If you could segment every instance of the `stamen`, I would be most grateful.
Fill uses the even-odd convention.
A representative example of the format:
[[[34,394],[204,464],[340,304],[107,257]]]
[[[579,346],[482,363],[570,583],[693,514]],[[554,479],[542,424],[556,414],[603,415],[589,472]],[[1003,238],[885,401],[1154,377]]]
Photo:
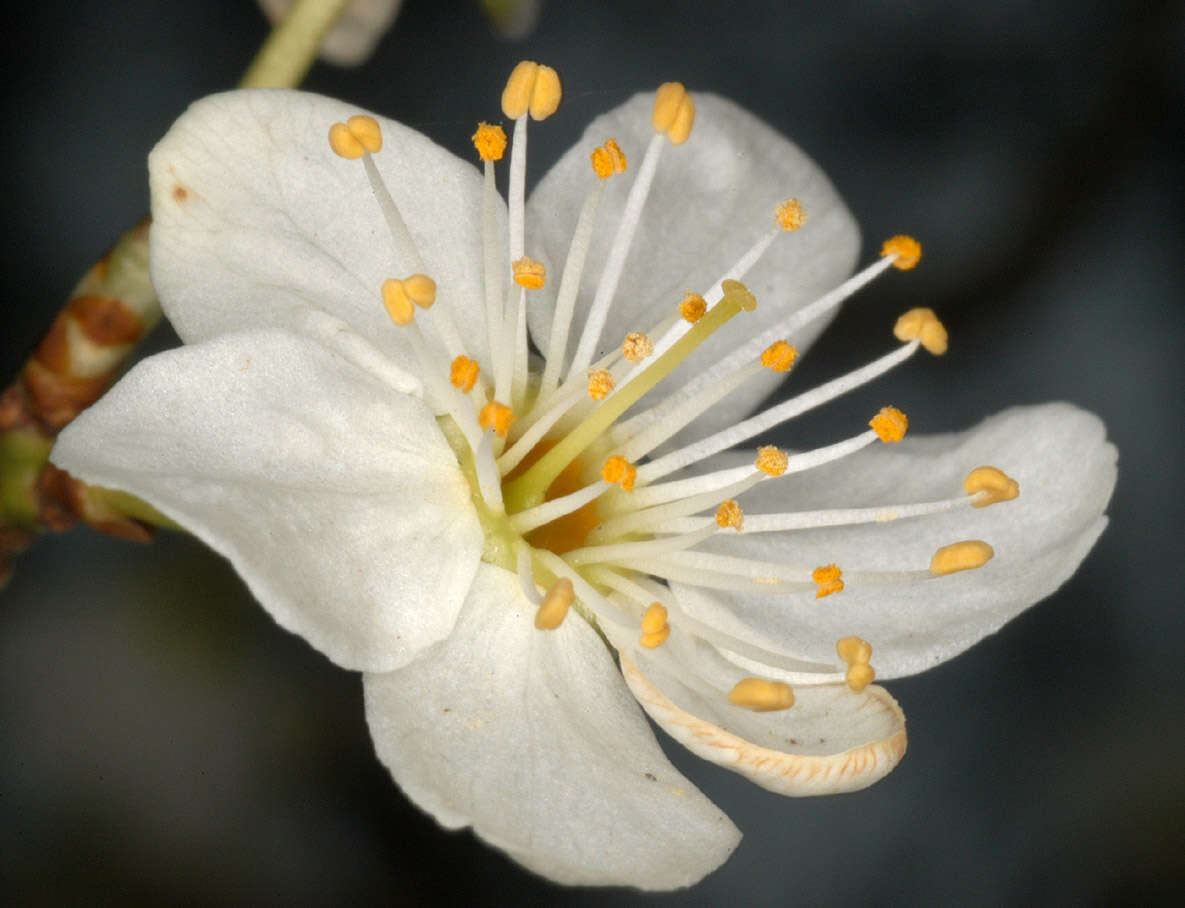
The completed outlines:
[[[563,622],[575,597],[574,587],[572,581],[565,577],[561,577],[554,583],[545,596],[536,614],[534,623],[536,628],[542,630],[553,630],[559,627]]]
[[[868,423],[883,443],[899,443],[904,437],[908,429],[908,419],[904,413],[898,409],[890,406],[881,409],[875,417]]]
[[[533,508],[521,511],[510,517],[511,526],[519,535],[524,535],[537,528],[543,526],[583,507],[604,493],[609,485],[604,482],[594,482],[576,492],[547,501]]]
[[[574,566],[596,563],[614,563],[618,564],[656,558],[685,550],[693,547],[717,532],[717,527],[708,527],[694,532],[677,536],[669,536],[648,540],[585,546],[568,552],[562,557],[570,564]]]
[[[546,284],[547,267],[541,262],[525,256],[513,262],[512,267],[514,282],[525,289],[532,290],[540,289]]]
[[[884,242],[881,253],[882,257],[891,259],[893,266],[901,270],[911,270],[919,263],[922,253],[921,245],[912,237],[905,235],[897,235]]]
[[[807,216],[801,202],[795,198],[788,198],[777,207],[775,215],[777,223],[783,230],[791,232],[801,228],[806,221]]]
[[[604,194],[605,180],[600,178],[585,197],[570,244],[556,302],[544,371],[537,400],[541,404],[548,399],[558,384],[563,365],[575,302],[591,242],[597,213]],[[617,149],[616,143],[610,139],[603,148],[597,149],[612,157],[608,149],[610,144]],[[597,167],[596,151],[593,155],[594,171],[601,175]],[[625,158],[622,153],[621,158],[623,171]]]
[[[977,540],[969,540],[951,544],[938,549],[932,558],[929,570],[931,574],[941,576],[957,572],[981,567],[994,557],[994,551],[990,545],[985,542]]]
[[[934,355],[943,355],[948,349],[948,332],[931,308],[915,308],[900,316],[895,325],[894,330],[895,337],[903,342],[918,339],[928,352]]]
[[[553,114],[560,103],[562,91],[558,75],[553,68],[530,61],[521,61],[515,67],[508,79],[502,95],[501,104],[503,112],[510,119],[518,120],[530,113],[531,119],[542,120]]]
[[[594,149],[590,156],[593,169],[599,179],[604,180],[611,176],[625,172],[628,164],[626,156],[614,139],[609,138],[604,145]]]
[[[576,374],[587,368],[592,359],[619,282],[630,247],[652,184],[663,145],[660,136],[655,136],[648,145],[641,167],[628,195],[620,224],[591,304],[569,374]],[[694,104],[680,82],[662,84],[656,93],[652,124],[657,132],[666,133],[672,144],[680,145],[689,137],[695,114]]]
[[[735,685],[728,695],[728,701],[734,705],[750,709],[757,712],[777,711],[787,709],[794,705],[795,699],[791,687],[783,682],[750,677],[742,680]]]
[[[875,673],[869,664],[872,651],[871,645],[859,637],[849,636],[837,641],[836,648],[839,656],[849,667],[845,676],[848,686],[854,691],[859,692],[865,689],[875,677]]]
[[[836,646],[837,654],[841,660],[847,663],[868,663],[871,657],[872,650],[871,645],[858,636],[848,636],[837,641]]]
[[[508,140],[503,128],[499,125],[480,122],[476,131],[473,135],[472,140],[481,160],[486,161],[500,161],[504,155]]]
[[[615,625],[622,638],[633,634],[636,629],[636,618],[624,616],[621,608],[604,597],[559,556],[545,549],[533,549],[533,556],[543,567],[552,572],[555,576],[568,578],[573,583],[574,591],[580,602],[592,612],[598,622],[602,624],[610,623]]]
[[[403,282],[394,278],[387,278],[381,286],[381,296],[387,312],[392,322],[399,326],[407,326],[413,321],[415,313],[415,304],[409,296]]]
[[[615,386],[615,381],[612,373],[608,370],[601,369],[588,372],[588,395],[591,399],[599,401],[605,399],[613,390]]]
[[[761,355],[761,365],[776,372],[788,372],[796,360],[798,353],[797,349],[784,340],[779,340],[767,348]]]
[[[812,579],[817,586],[816,598],[820,598],[840,592],[844,589],[841,569],[835,564],[817,567],[812,574]]]
[[[641,332],[630,332],[624,340],[622,348],[623,356],[632,363],[638,363],[649,357],[654,352],[654,345],[649,336]]]
[[[786,454],[775,446],[761,446],[758,450],[755,466],[768,476],[775,477],[783,475],[787,470],[789,458]]]
[[[690,135],[695,117],[695,104],[680,82],[669,82],[661,85],[656,93],[652,116],[652,126],[657,133],[665,133],[673,145],[683,144]]]
[[[707,304],[703,296],[688,290],[679,306],[680,315],[688,322],[693,324],[703,317],[707,310]]]
[[[608,483],[620,485],[625,492],[633,492],[637,471],[636,467],[631,464],[623,457],[619,455],[614,455],[607,460],[603,466],[601,473],[603,480]]]
[[[381,128],[374,118],[366,115],[354,115],[345,123],[334,123],[329,130],[329,143],[333,151],[341,157],[352,160],[360,158],[367,153],[376,153],[381,150],[382,144]]]
[[[964,481],[964,490],[975,497],[972,503],[974,507],[981,508],[1000,502],[1013,500],[1019,496],[1019,486],[1017,482],[997,468],[990,466],[982,466],[972,471]]]
[[[453,360],[450,369],[450,381],[452,385],[466,394],[472,391],[478,379],[480,368],[477,362],[464,355],[460,355]]]
[[[767,514],[750,515],[746,527],[746,533],[781,532],[868,523],[882,523],[945,512],[968,504],[975,505],[977,498],[973,496],[960,496],[936,501],[853,509],[837,509]],[[676,519],[663,526],[668,532],[690,532],[702,525],[702,521]],[[646,486],[635,493],[635,501],[645,500],[653,490],[664,488],[667,484]],[[788,468],[792,461],[788,458]]]
[[[664,643],[670,634],[670,627],[667,621],[667,609],[660,603],[654,602],[647,609],[642,618],[639,640],[640,645],[648,649],[654,649]]]
[[[716,512],[715,519],[718,526],[722,528],[732,528],[741,531],[743,522],[743,512],[736,500],[728,499],[721,503]]]
[[[538,592],[531,568],[530,546],[522,544],[517,547],[516,560],[518,577],[521,590],[525,599],[537,608],[542,604],[543,599]]]
[[[510,407],[496,401],[484,405],[479,414],[479,425],[484,429],[492,428],[499,437],[505,437],[513,420],[513,411]]]

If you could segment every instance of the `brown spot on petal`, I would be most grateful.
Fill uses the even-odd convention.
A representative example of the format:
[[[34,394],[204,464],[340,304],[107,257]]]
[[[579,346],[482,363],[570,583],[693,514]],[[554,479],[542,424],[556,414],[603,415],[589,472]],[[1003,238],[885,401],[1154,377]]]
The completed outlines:
[[[179,203],[183,203],[187,200],[189,193],[186,188],[178,184],[174,188],[172,194],[174,199]]]

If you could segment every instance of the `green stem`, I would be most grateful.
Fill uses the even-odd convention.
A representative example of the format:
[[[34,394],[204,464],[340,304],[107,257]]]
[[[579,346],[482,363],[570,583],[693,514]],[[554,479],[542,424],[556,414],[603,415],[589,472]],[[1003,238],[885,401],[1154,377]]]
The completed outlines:
[[[683,360],[712,334],[738,313],[756,307],[750,292],[737,282],[729,281],[723,298],[657,360],[594,411],[578,426],[522,475],[503,488],[507,512],[512,514],[543,502],[546,490],[565,468],[618,419],[620,415],[671,373]]]
[[[285,17],[273,30],[240,83],[243,88],[294,87],[301,82],[315,60],[322,41],[341,15],[350,0],[298,0]]]

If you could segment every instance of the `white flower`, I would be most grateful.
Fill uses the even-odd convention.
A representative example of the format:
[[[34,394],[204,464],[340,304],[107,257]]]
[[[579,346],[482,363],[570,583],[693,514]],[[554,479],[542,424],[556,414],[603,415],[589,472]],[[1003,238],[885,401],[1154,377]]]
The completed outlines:
[[[558,79],[532,64],[516,69],[503,100],[514,127],[508,207],[493,190],[499,132],[479,129],[485,175],[407,128],[310,94],[253,91],[217,96],[195,104],[151,154],[153,279],[185,347],[144,361],[60,436],[53,460],[84,480],[136,493],[229,558],[273,617],[345,667],[365,671],[366,711],[378,753],[407,794],[448,828],[468,827],[527,867],[560,882],[670,888],[693,883],[728,858],[740,835],[728,819],[666,761],[637,705],[692,751],[787,795],[861,789],[889,772],[905,751],[904,717],[892,697],[870,680],[914,673],[954,656],[1063,583],[1100,534],[1116,457],[1097,419],[1065,404],[1006,411],[965,434],[897,443],[906,425],[898,410],[853,416],[853,437],[813,452],[729,451],[795,413],[827,401],[927,348],[943,350],[946,332],[928,310],[915,310],[896,327],[903,342],[866,367],[746,419],[847,294],[918,251],[904,238],[852,280],[858,231],[825,176],[792,144],[728,101],[668,85],[600,117],[523,204],[527,107],[545,117],[559,100]],[[615,418],[672,365],[656,390]],[[527,324],[545,362],[528,355]]]

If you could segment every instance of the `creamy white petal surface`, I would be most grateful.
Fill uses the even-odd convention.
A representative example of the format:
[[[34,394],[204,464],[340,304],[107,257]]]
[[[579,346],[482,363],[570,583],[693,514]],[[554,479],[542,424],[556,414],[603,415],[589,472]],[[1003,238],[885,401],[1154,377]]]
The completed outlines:
[[[409,369],[416,364],[401,333],[393,329],[380,302],[379,289],[386,277],[403,278],[421,268],[396,250],[359,162],[340,159],[327,150],[328,126],[360,112],[355,107],[318,95],[276,90],[254,90],[215,95],[193,104],[148,158],[153,205],[150,271],[166,314],[187,344],[244,328],[291,326],[298,313],[311,306],[340,318]],[[485,328],[481,263],[481,179],[477,170],[410,128],[379,116],[386,148],[374,159],[423,257],[423,270],[437,282],[439,300],[454,305],[462,335],[472,350],[484,349]],[[504,223],[505,206],[498,203],[499,223]]]
[[[722,354],[840,283],[851,273],[860,246],[858,227],[824,173],[799,148],[759,119],[725,98],[697,92],[694,136],[685,144],[664,149],[602,338],[601,350],[612,349],[629,331],[644,331],[673,311],[687,290],[704,293],[722,276],[759,237],[774,226],[774,208],[788,197],[798,197],[807,213],[807,224],[790,235],[780,236],[743,280],[759,300],[758,310],[735,319],[714,337],[710,349],[694,353],[675,373],[674,388],[694,374],[709,372]],[[595,180],[588,161],[591,150],[612,136],[629,158],[630,171],[609,181],[582,281],[573,330],[577,337],[594,294],[637,167],[654,133],[649,123],[654,94],[640,94],[591,122],[582,139],[561,158],[531,194],[527,208],[526,252],[538,249],[549,267],[560,273],[583,197]],[[697,421],[696,432],[703,435],[755,406],[784,376],[769,372],[731,395],[728,413],[710,412]],[[532,336],[546,349],[558,279],[541,292],[543,301],[527,313]],[[804,350],[830,320],[821,317],[789,339]],[[577,345],[574,338],[568,345],[569,357]]]
[[[514,575],[483,563],[453,635],[398,672],[365,675],[366,713],[377,752],[405,792],[446,827],[472,826],[480,836],[532,870],[560,882],[572,884],[625,884],[650,889],[690,885],[724,861],[740,839],[733,823],[667,762],[621,679],[609,653],[593,629],[573,614],[555,631],[539,632],[533,625],[534,608],[524,599]]]
[[[306,337],[273,331],[236,334],[158,355],[143,362],[61,434],[53,454],[54,463],[87,482],[130,492],[144,499],[225,555],[280,625],[298,633],[340,665],[354,669],[390,670],[450,633],[482,552],[482,534],[469,500],[467,484],[425,404]]]
[[[704,548],[808,568],[835,563],[845,570],[906,571],[927,568],[935,549],[965,539],[983,539],[995,549],[995,557],[982,568],[946,576],[864,586],[853,582],[841,593],[817,600],[813,592],[788,594],[712,593],[682,584],[672,585],[682,608],[725,631],[802,658],[833,662],[835,640],[853,633],[874,645],[873,665],[881,679],[917,673],[955,656],[1058,588],[1071,575],[1105,526],[1104,510],[1116,480],[1116,453],[1097,417],[1064,403],[1007,410],[965,433],[928,438],[908,437],[897,445],[877,445],[829,466],[763,484],[755,492],[752,513],[887,505],[939,499],[961,494],[963,478],[974,468],[990,463],[1019,481],[1021,497],[985,508],[967,507],[937,515],[891,522],[797,531],[783,534],[720,535]]]
[[[897,765],[906,750],[905,718],[899,706],[889,693],[875,684],[857,693],[844,684],[794,687],[795,704],[790,709],[759,712],[731,704],[726,697],[734,684],[752,674],[725,659],[709,643],[683,638],[676,631],[659,650],[636,649],[622,654],[622,670],[631,690],[649,714],[667,733],[700,757],[737,772],[760,786],[785,796],[813,796],[857,791],[879,781]],[[775,680],[778,672],[767,670],[762,675]]]

